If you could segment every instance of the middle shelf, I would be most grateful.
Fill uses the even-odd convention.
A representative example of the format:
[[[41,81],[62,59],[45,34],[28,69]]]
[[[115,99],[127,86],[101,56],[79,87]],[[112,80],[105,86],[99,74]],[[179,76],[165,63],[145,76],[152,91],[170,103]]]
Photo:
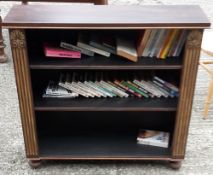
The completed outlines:
[[[34,109],[37,111],[176,111],[177,107],[178,99],[176,98],[172,98],[164,99],[166,98],[154,99],[150,99],[128,98],[119,98],[109,99],[111,98],[93,99],[82,98],[74,99],[58,99],[56,98],[48,99],[40,97],[36,97],[34,101],[35,101],[34,105],[35,105]]]

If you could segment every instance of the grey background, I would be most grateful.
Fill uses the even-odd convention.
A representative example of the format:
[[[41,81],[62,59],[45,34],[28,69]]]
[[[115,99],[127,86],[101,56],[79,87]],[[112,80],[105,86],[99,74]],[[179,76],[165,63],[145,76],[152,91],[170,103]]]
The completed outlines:
[[[192,114],[187,147],[186,156],[181,169],[178,171],[171,170],[164,162],[139,162],[135,161],[131,162],[121,161],[123,162],[115,161],[109,162],[99,161],[66,161],[44,162],[39,169],[33,170],[29,168],[25,155],[23,137],[21,127],[19,107],[15,82],[13,65],[8,40],[8,31],[4,29],[3,33],[7,46],[6,51],[9,57],[8,63],[0,64],[0,175],[22,175],[33,174],[56,175],[60,174],[65,175],[127,175],[132,175],[153,174],[158,175],[162,174],[199,175],[212,174],[213,170],[213,108],[212,104],[209,113],[209,120],[203,120],[202,117],[203,108],[208,89],[208,85],[210,78],[206,72],[201,68],[199,68],[193,105]],[[109,0],[109,4],[124,4],[128,5],[133,4],[143,5],[148,4],[154,4],[158,5],[167,4],[197,4],[201,6],[209,18],[212,23],[213,19],[213,0],[131,0]],[[4,17],[13,4],[18,4],[13,2],[0,2],[1,15]],[[200,59],[209,59],[206,55],[202,54]]]

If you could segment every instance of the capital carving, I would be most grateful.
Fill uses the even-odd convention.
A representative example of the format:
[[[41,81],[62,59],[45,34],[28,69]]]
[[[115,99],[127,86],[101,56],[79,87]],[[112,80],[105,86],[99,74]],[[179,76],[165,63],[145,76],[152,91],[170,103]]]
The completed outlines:
[[[187,41],[187,46],[190,47],[196,47],[194,48],[199,47],[201,46],[202,38],[202,31],[200,30],[193,30],[188,34]]]
[[[23,31],[21,30],[12,30],[10,34],[11,46],[13,48],[25,48],[26,46],[25,35]]]

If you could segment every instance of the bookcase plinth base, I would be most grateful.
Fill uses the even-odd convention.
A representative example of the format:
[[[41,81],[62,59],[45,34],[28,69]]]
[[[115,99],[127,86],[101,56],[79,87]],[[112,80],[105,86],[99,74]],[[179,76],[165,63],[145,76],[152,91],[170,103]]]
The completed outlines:
[[[182,165],[182,161],[180,160],[176,161],[171,161],[169,162],[169,166],[173,169],[180,169]]]
[[[8,61],[6,60],[8,60],[6,55],[4,54],[2,55],[0,55],[0,63],[4,63]]]
[[[28,160],[28,163],[31,168],[34,169],[38,168],[41,164],[43,162],[40,160]]]

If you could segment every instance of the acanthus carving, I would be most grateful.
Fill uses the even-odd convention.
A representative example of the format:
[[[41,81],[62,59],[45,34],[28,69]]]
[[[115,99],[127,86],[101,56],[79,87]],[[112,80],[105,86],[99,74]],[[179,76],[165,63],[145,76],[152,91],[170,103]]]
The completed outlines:
[[[11,47],[14,48],[25,48],[26,46],[25,36],[23,32],[24,31],[18,30],[12,30],[11,34],[10,32]]]
[[[201,46],[202,38],[202,31],[200,30],[193,30],[188,34],[187,41],[187,46],[190,47],[196,48]]]

